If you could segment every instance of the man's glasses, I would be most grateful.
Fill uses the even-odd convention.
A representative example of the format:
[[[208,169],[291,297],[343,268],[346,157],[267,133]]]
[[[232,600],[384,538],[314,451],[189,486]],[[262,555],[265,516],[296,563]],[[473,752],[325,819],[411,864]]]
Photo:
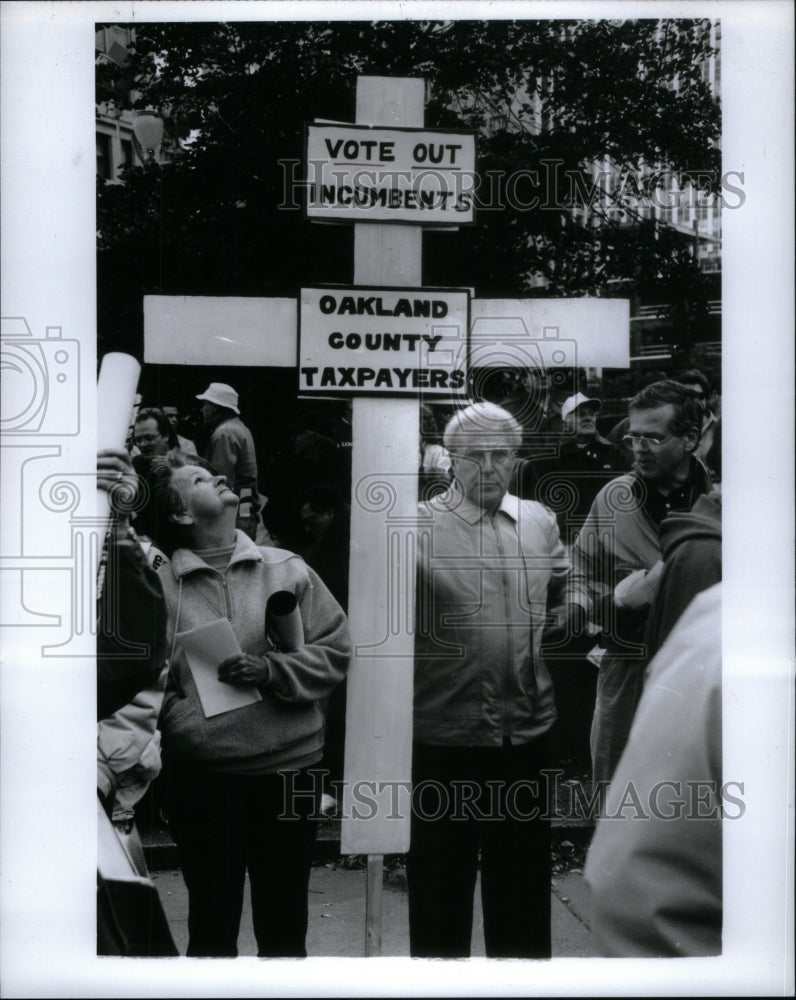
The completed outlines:
[[[482,465],[486,464],[488,458],[491,458],[492,464],[505,464],[509,462],[513,459],[515,452],[511,449],[474,449],[458,453],[460,457],[466,460]]]
[[[159,434],[152,434],[134,435],[135,444],[145,444],[152,443],[160,439],[163,435]]]
[[[631,450],[635,447],[646,447],[654,451],[661,447],[666,442],[677,435],[671,434],[664,436],[656,434],[635,434],[631,433],[623,436],[622,441],[626,448]]]

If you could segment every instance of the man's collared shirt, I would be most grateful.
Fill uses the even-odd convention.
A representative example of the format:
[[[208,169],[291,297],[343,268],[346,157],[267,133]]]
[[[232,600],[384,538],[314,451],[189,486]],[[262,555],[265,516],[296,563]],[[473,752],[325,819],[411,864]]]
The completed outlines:
[[[539,653],[550,585],[559,586],[570,569],[554,515],[541,505],[506,493],[493,515],[468,500],[456,487],[420,506],[417,549],[418,587],[415,653],[415,699],[414,732],[416,741],[440,745],[501,745],[506,738],[515,744],[526,742],[547,730],[555,719],[552,683]]]
[[[634,491],[650,519],[659,527],[665,517],[671,512],[691,510],[698,497],[710,489],[709,477],[703,465],[698,460],[692,459],[686,481],[665,495],[654,487],[644,483],[640,478],[636,480]]]

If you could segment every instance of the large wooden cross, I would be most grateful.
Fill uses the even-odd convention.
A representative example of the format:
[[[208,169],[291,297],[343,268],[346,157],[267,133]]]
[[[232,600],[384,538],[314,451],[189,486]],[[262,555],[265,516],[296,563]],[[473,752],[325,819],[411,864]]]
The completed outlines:
[[[344,793],[342,799],[341,852],[368,856],[365,954],[381,954],[380,898],[383,854],[407,852],[409,845],[409,798],[397,799],[399,790],[410,788],[413,690],[414,552],[420,410],[416,398],[353,397],[353,415],[349,624],[355,650],[348,679]],[[298,308],[295,299],[147,296],[144,303],[145,363],[296,368]],[[475,300],[472,304],[471,352],[477,365],[534,366],[600,365],[626,367],[628,363],[628,308],[625,300]],[[356,223],[354,285],[421,288],[422,230],[419,225]],[[424,80],[362,77],[357,81],[357,124],[422,128],[424,116]]]

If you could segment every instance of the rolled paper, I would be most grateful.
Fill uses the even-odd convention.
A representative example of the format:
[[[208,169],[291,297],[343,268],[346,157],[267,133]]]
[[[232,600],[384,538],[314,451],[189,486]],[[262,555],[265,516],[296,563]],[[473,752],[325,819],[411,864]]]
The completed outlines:
[[[139,362],[131,355],[115,352],[103,356],[97,384],[97,410],[98,414],[97,449],[124,449],[127,437],[141,369]]]
[[[121,450],[125,448],[141,367],[136,359],[124,353],[114,352],[103,356],[97,383],[97,450],[111,449]],[[99,538],[106,539],[110,515],[110,499],[107,492],[97,489],[97,510]],[[105,565],[104,558],[100,558],[96,574],[91,577],[97,580],[97,597],[103,592]]]
[[[287,652],[300,648],[304,643],[303,626],[295,594],[289,591],[277,591],[269,597],[266,607],[265,622],[265,633],[268,640],[276,651]]]

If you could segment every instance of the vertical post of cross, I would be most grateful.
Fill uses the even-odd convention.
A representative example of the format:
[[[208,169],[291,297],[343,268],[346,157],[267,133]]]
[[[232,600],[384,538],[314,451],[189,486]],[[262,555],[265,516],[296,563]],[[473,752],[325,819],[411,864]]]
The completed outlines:
[[[377,398],[356,397],[353,401],[353,437],[350,581],[355,599],[350,602],[349,620],[355,651],[348,681],[344,813],[348,817],[351,805],[350,789],[362,780],[376,794],[376,815],[371,823],[344,818],[341,839],[344,853],[368,853],[368,875],[365,954],[372,956],[381,954],[381,890],[384,853],[405,853],[409,839],[409,818],[389,821],[391,788],[378,792],[379,782],[409,784],[411,775],[412,694],[413,688],[413,636],[406,625],[414,618],[413,606],[400,619],[401,634],[391,636],[389,658],[374,657],[364,646],[373,640],[373,626],[385,622],[390,600],[413,601],[414,586],[403,587],[400,595],[388,592],[395,578],[389,560],[393,547],[386,544],[365,547],[357,546],[356,539],[374,538],[374,519],[386,516],[358,502],[357,485],[377,472],[392,500],[387,516],[406,519],[407,526],[396,530],[408,535],[416,509],[419,436],[419,408],[417,400],[391,400],[387,406]],[[354,284],[419,287],[422,282],[422,229],[418,226],[361,223],[354,226],[355,253]],[[424,122],[425,81],[411,78],[359,77],[357,83],[356,124],[422,128]],[[414,566],[404,566],[401,575],[414,574]],[[411,552],[404,539],[399,552]],[[364,655],[357,655],[357,643],[362,645]]]

